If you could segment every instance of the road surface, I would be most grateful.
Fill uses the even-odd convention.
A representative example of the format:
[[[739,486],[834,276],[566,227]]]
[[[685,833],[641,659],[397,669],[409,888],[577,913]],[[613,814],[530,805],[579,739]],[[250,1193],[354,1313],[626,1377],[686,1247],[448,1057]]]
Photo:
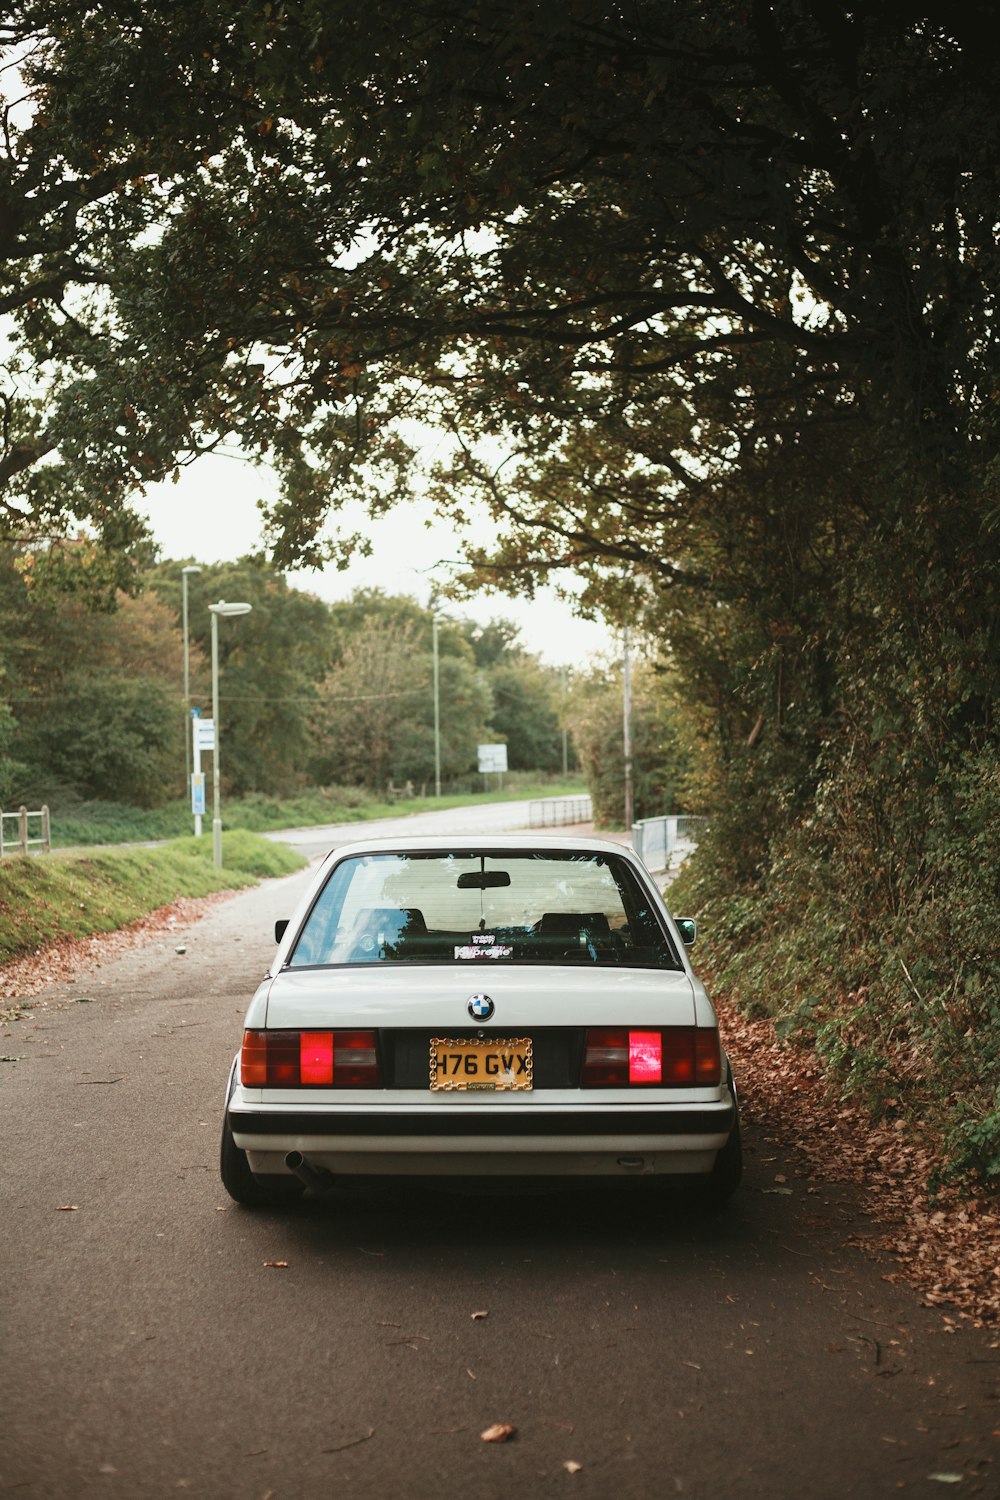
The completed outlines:
[[[890,1496],[998,1496],[998,1336],[948,1324],[850,1242],[865,1232],[849,1189],[797,1177],[780,1138],[762,1126],[749,1132],[747,1182],[726,1214],[705,1218],[679,1201],[604,1191],[460,1191],[430,1184],[347,1189],[284,1213],[251,1214],[228,1201],[216,1174],[222,1094],[246,999],[269,960],[274,919],[291,911],[302,874],[236,896],[193,925],[50,990],[3,1031],[0,1091],[3,1148],[2,1415],[0,1493],[30,1500],[154,1500],[186,1494],[212,1500],[441,1500],[508,1500],[514,1496],[725,1500],[877,1500]],[[480,1434],[495,1422],[517,1428],[508,1443],[484,1443]]]
[[[289,844],[310,859],[323,855],[332,847],[362,837],[376,838],[428,834],[482,834],[508,832],[528,828],[531,809],[541,798],[483,804],[406,814],[369,821],[280,830],[264,834],[268,839]],[[545,800],[550,806],[556,803],[580,804],[581,797]],[[557,825],[535,830],[555,834],[563,831]]]

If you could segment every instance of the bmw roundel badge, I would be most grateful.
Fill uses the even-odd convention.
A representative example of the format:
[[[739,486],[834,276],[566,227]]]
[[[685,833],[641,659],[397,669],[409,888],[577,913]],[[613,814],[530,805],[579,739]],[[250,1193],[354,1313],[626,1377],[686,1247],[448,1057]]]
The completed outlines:
[[[469,999],[467,1008],[470,1015],[477,1022],[486,1022],[493,1016],[495,1008],[494,1003],[488,995],[480,993],[474,995]]]

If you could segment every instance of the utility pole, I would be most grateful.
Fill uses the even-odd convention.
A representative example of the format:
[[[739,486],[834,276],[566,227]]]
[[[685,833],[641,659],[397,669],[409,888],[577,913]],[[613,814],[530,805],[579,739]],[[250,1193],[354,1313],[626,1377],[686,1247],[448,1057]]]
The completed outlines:
[[[435,774],[435,797],[441,797],[441,755],[440,732],[440,697],[438,631],[438,617],[435,612],[432,618],[433,682],[434,712]]]
[[[625,626],[623,634],[623,734],[625,827],[627,832],[631,833],[634,817],[632,760],[631,709],[631,676],[629,628]]]
[[[564,781],[568,778],[568,732],[566,716],[567,668],[564,663],[561,669],[561,711],[562,725],[562,773]]]

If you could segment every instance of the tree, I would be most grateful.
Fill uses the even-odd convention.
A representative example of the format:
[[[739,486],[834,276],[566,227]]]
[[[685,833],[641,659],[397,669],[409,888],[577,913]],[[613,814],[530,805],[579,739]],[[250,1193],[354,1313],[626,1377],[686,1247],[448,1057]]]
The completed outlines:
[[[399,489],[409,454],[396,419],[421,414],[450,425],[468,441],[500,435],[526,459],[623,411],[655,412],[675,451],[670,466],[679,495],[698,495],[707,472],[733,485],[763,443],[857,423],[927,466],[959,464],[971,432],[983,439],[996,360],[994,202],[998,136],[988,7],[893,2],[817,11],[800,0],[761,5],[584,1],[565,12],[531,0],[415,6],[379,0],[361,13],[343,4],[234,5],[217,14],[185,0],[135,9],[121,0],[70,16],[52,0],[19,0],[6,25],[36,112],[9,137],[4,191],[9,223],[3,305],[17,321],[23,361],[51,369],[44,411],[12,394],[4,473],[32,517],[79,512],[110,528],[130,491],[231,434],[282,471],[287,494],[272,518],[279,560],[320,555],[319,529],[329,508],[357,492],[377,508]],[[646,531],[581,516],[575,489],[542,517],[505,485],[494,514],[563,545],[540,553],[538,567],[600,554],[659,567],[674,560],[658,520]],[[729,410],[721,428],[701,420],[704,402]]]
[[[211,715],[211,617],[208,605],[221,599],[251,603],[251,614],[232,620],[220,620],[218,637],[220,714],[224,744],[222,775],[231,792],[292,790],[305,781],[312,748],[310,721],[316,699],[316,686],[331,661],[335,641],[328,606],[316,597],[290,587],[285,576],[257,558],[243,558],[232,564],[204,565],[200,574],[192,575],[189,587],[189,630],[195,650],[192,699],[205,717]],[[181,614],[181,562],[164,562],[149,575],[150,587],[169,607],[178,626]]]
[[[524,653],[494,667],[488,676],[494,702],[492,721],[494,734],[507,743],[509,770],[536,770],[551,772],[559,770],[562,763],[562,739],[559,714],[560,704],[559,672],[544,667],[535,659]]]
[[[322,682],[314,724],[318,747],[313,773],[322,781],[364,784],[383,791],[387,783],[425,785],[433,780],[435,769],[434,710],[431,625],[433,614],[409,598],[362,590],[331,609],[340,644],[338,661]],[[476,765],[476,746],[487,736],[492,696],[459,627],[445,620],[438,631],[441,772],[445,779],[463,775]]]
[[[0,605],[6,685],[18,722],[10,737],[10,749],[19,764],[7,776],[19,795],[46,802],[63,793],[150,805],[164,800],[179,787],[183,771],[180,705],[182,646],[167,609],[150,594],[134,600],[121,595],[115,609],[95,609],[88,593],[67,596],[62,586],[73,570],[85,570],[91,550],[82,545],[68,561],[58,555],[7,552],[0,567]]]
[[[70,787],[85,796],[141,806],[153,806],[165,800],[164,791],[177,785],[176,697],[161,680],[129,677],[116,668],[83,668],[68,675],[60,690],[37,721],[30,742],[34,767],[43,767],[56,786]]]
[[[633,666],[631,731],[634,813],[636,819],[679,813],[701,814],[704,810],[694,766],[697,762],[696,737],[688,714],[677,697],[676,685],[660,663],[639,658]],[[595,823],[620,827],[624,817],[624,784],[625,776],[623,702],[620,662],[583,676],[574,682],[572,700],[574,733],[585,778],[593,801]]]
[[[418,703],[431,697],[430,675],[424,656],[415,664],[415,629],[412,622],[398,623],[370,616],[348,637],[338,661],[319,686],[313,730],[319,747],[314,757],[314,774],[322,783],[359,784],[383,790],[400,768],[400,742],[418,710]],[[426,779],[428,762],[421,767]],[[433,767],[433,748],[429,764]]]

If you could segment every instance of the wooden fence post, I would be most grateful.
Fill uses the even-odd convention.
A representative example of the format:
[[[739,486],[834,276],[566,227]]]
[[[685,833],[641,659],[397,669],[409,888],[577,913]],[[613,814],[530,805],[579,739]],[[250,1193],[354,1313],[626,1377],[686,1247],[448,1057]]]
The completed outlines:
[[[27,809],[23,804],[19,807],[18,814],[18,834],[21,852],[26,855],[28,851],[28,816]]]
[[[42,833],[43,847],[45,852],[51,852],[50,810],[47,804],[43,804],[41,810]]]

